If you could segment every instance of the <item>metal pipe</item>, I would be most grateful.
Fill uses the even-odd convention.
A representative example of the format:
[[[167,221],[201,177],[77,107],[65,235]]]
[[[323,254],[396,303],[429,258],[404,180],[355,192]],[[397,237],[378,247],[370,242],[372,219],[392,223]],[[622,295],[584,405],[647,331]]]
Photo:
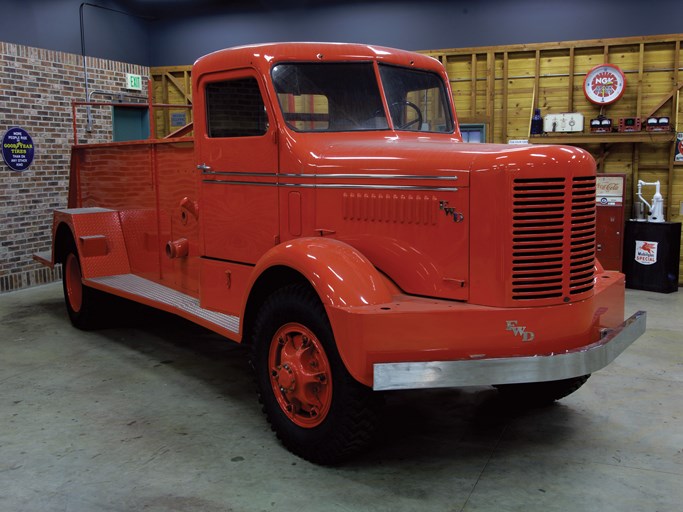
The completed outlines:
[[[118,97],[120,102],[122,102],[122,98],[125,97],[140,100],[145,100],[140,102],[142,104],[146,104],[148,103],[147,99],[135,94],[125,93],[109,92],[101,90],[92,90],[88,95],[87,102],[92,102],[92,96],[97,94],[98,95],[109,96],[114,97]]]
[[[86,101],[89,101],[89,93],[88,74],[86,57],[84,23],[83,13],[85,5],[96,6],[93,4],[89,4],[85,2],[80,4],[79,10],[80,32],[81,52],[82,56],[85,86],[85,91]],[[86,131],[88,132],[92,131],[92,118],[90,106],[87,106],[87,116]]]
[[[150,72],[150,77],[147,84],[148,93],[148,99],[149,131],[149,138],[156,139],[156,129],[155,110],[153,102],[153,80]],[[153,179],[155,176],[153,173]]]

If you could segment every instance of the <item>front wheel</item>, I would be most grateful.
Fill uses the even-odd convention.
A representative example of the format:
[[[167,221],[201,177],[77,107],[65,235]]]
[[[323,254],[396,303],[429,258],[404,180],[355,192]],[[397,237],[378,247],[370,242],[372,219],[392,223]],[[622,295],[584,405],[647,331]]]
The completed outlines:
[[[252,360],[259,397],[268,420],[282,443],[295,454],[312,462],[323,464],[338,463],[356,453],[369,443],[375,430],[379,401],[373,392],[353,379],[346,369],[338,353],[331,328],[323,306],[317,296],[306,285],[293,285],[277,291],[268,299],[259,312],[254,330]]]
[[[589,378],[590,374],[582,376],[555,381],[528,383],[499,385],[495,386],[503,399],[515,405],[528,406],[541,406],[546,405],[563,398],[578,390]]]

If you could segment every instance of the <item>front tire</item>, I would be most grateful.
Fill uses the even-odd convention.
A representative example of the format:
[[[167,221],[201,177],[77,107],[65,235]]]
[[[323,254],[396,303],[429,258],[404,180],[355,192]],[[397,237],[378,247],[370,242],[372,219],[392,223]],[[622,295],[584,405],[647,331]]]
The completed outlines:
[[[259,397],[268,420],[284,446],[297,455],[314,463],[325,464],[339,463],[361,450],[371,441],[377,422],[379,403],[378,397],[368,388],[355,381],[346,369],[339,355],[325,310],[318,297],[306,285],[292,285],[274,292],[266,301],[258,314],[254,330],[252,360]]]

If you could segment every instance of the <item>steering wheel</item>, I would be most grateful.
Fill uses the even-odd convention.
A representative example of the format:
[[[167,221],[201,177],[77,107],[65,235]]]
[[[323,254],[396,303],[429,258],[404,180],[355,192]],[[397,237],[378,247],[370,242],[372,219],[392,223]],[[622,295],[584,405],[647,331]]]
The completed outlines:
[[[405,122],[404,124],[395,126],[396,129],[401,130],[407,130],[410,126],[417,125],[417,131],[419,131],[423,123],[423,118],[422,113],[419,107],[415,104],[407,100],[401,100],[393,102],[389,105],[389,109],[392,114],[392,118],[394,118],[393,111],[400,107],[406,106],[414,109],[417,115],[415,119]]]

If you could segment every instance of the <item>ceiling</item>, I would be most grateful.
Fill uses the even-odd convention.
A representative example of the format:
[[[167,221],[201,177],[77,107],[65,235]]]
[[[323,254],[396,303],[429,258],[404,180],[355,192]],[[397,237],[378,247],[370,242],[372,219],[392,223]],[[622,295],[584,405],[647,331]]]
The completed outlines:
[[[301,9],[312,9],[344,4],[363,3],[372,3],[372,0],[250,0],[119,0],[119,4],[125,7],[130,13],[142,16],[156,18],[172,18],[199,15],[222,14],[230,12],[250,12]]]

